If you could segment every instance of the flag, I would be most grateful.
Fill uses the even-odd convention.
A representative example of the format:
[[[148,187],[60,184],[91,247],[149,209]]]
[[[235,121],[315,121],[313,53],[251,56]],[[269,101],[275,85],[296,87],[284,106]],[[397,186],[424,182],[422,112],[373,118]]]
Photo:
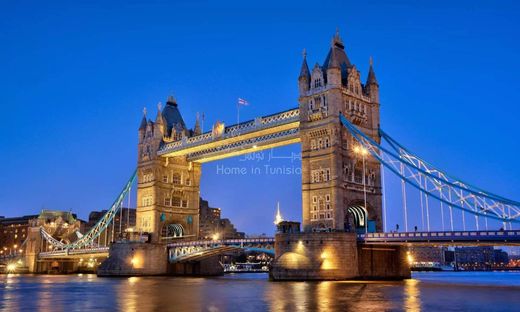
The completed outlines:
[[[238,105],[242,105],[246,106],[250,104],[244,99],[240,98],[238,98],[238,99]]]

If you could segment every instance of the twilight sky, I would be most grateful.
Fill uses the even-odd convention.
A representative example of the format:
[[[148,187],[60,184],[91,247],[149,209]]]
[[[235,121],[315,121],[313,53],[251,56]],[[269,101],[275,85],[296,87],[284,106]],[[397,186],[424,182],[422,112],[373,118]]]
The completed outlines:
[[[381,94],[381,124],[383,129],[419,155],[456,176],[507,197],[520,200],[520,168],[517,163],[520,143],[517,137],[520,100],[520,41],[520,4],[516,1],[473,1],[297,1],[283,5],[278,1],[249,2],[161,1],[33,1],[4,1],[0,8],[0,105],[4,116],[0,126],[0,162],[3,168],[0,178],[0,215],[11,216],[36,213],[43,208],[71,210],[86,220],[89,211],[108,208],[136,165],[137,130],[144,105],[153,117],[158,103],[173,93],[188,126],[193,126],[196,112],[205,112],[205,130],[218,119],[230,124],[236,122],[236,99],[241,96],[252,104],[241,110],[241,121],[297,107],[297,81],[303,48],[307,48],[309,65],[324,61],[334,30],[339,27],[349,57],[366,78],[369,57],[373,56]],[[294,172],[301,164],[290,156],[299,152],[299,144],[264,152],[263,159],[233,158],[203,165],[201,195],[233,221],[239,230],[251,233],[272,233],[276,201],[280,201],[283,215],[288,219],[301,220],[301,176]],[[397,180],[387,177],[388,224],[402,223],[400,195]],[[234,168],[246,168],[246,174],[224,174]],[[439,224],[438,215],[432,213],[434,221]]]

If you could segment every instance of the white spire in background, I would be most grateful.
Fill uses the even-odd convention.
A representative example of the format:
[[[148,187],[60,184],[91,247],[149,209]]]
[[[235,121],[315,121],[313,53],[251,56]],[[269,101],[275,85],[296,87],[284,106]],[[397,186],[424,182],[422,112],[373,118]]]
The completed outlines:
[[[280,209],[279,202],[277,202],[277,215],[276,213],[274,224],[277,225],[281,222],[284,221],[280,212]]]

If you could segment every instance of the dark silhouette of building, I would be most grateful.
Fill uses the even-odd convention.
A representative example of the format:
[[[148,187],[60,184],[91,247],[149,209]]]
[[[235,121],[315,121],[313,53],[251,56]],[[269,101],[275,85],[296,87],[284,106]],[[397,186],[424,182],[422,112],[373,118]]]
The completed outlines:
[[[215,237],[220,239],[241,238],[245,237],[245,234],[236,230],[234,226],[229,219],[225,218],[221,219],[221,208],[216,208],[210,207],[208,201],[200,198],[200,213],[199,236],[202,239],[211,239]]]

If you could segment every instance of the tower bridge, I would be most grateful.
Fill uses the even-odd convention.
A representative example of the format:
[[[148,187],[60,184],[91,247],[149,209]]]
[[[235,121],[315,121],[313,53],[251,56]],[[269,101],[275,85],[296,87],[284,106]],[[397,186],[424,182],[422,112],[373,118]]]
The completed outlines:
[[[520,221],[520,203],[492,193],[455,178],[420,158],[383,131],[380,122],[379,84],[371,60],[365,84],[361,82],[361,73],[348,57],[342,40],[336,32],[324,62],[309,68],[305,53],[298,79],[299,96],[298,106],[281,112],[228,126],[221,122],[214,123],[210,132],[202,133],[199,119],[190,130],[184,122],[176,99],[169,97],[164,108],[159,107],[155,120],[150,120],[145,112],[138,130],[138,159],[137,168],[105,216],[87,233],[75,242],[67,243],[55,239],[40,229],[34,229],[27,245],[27,262],[34,263],[43,259],[79,257],[85,255],[111,255],[102,265],[105,275],[165,274],[172,263],[179,274],[179,263],[201,263],[222,253],[238,249],[255,248],[276,254],[270,277],[278,279],[406,278],[410,275],[404,254],[408,245],[520,245],[520,232],[512,228]],[[201,163],[294,143],[300,143],[302,156],[302,228],[294,223],[283,224],[274,238],[239,240],[200,241],[198,236]],[[133,242],[111,244],[110,249],[99,242],[100,234],[115,224],[113,220],[137,178],[137,232],[149,235],[149,243]],[[401,206],[385,207],[384,171],[397,177],[401,185]],[[385,232],[384,219],[387,213],[401,214],[405,228],[392,233]],[[412,211],[421,214],[421,228],[414,231],[410,228]],[[441,218],[442,228],[435,228],[431,220],[434,215]]]

